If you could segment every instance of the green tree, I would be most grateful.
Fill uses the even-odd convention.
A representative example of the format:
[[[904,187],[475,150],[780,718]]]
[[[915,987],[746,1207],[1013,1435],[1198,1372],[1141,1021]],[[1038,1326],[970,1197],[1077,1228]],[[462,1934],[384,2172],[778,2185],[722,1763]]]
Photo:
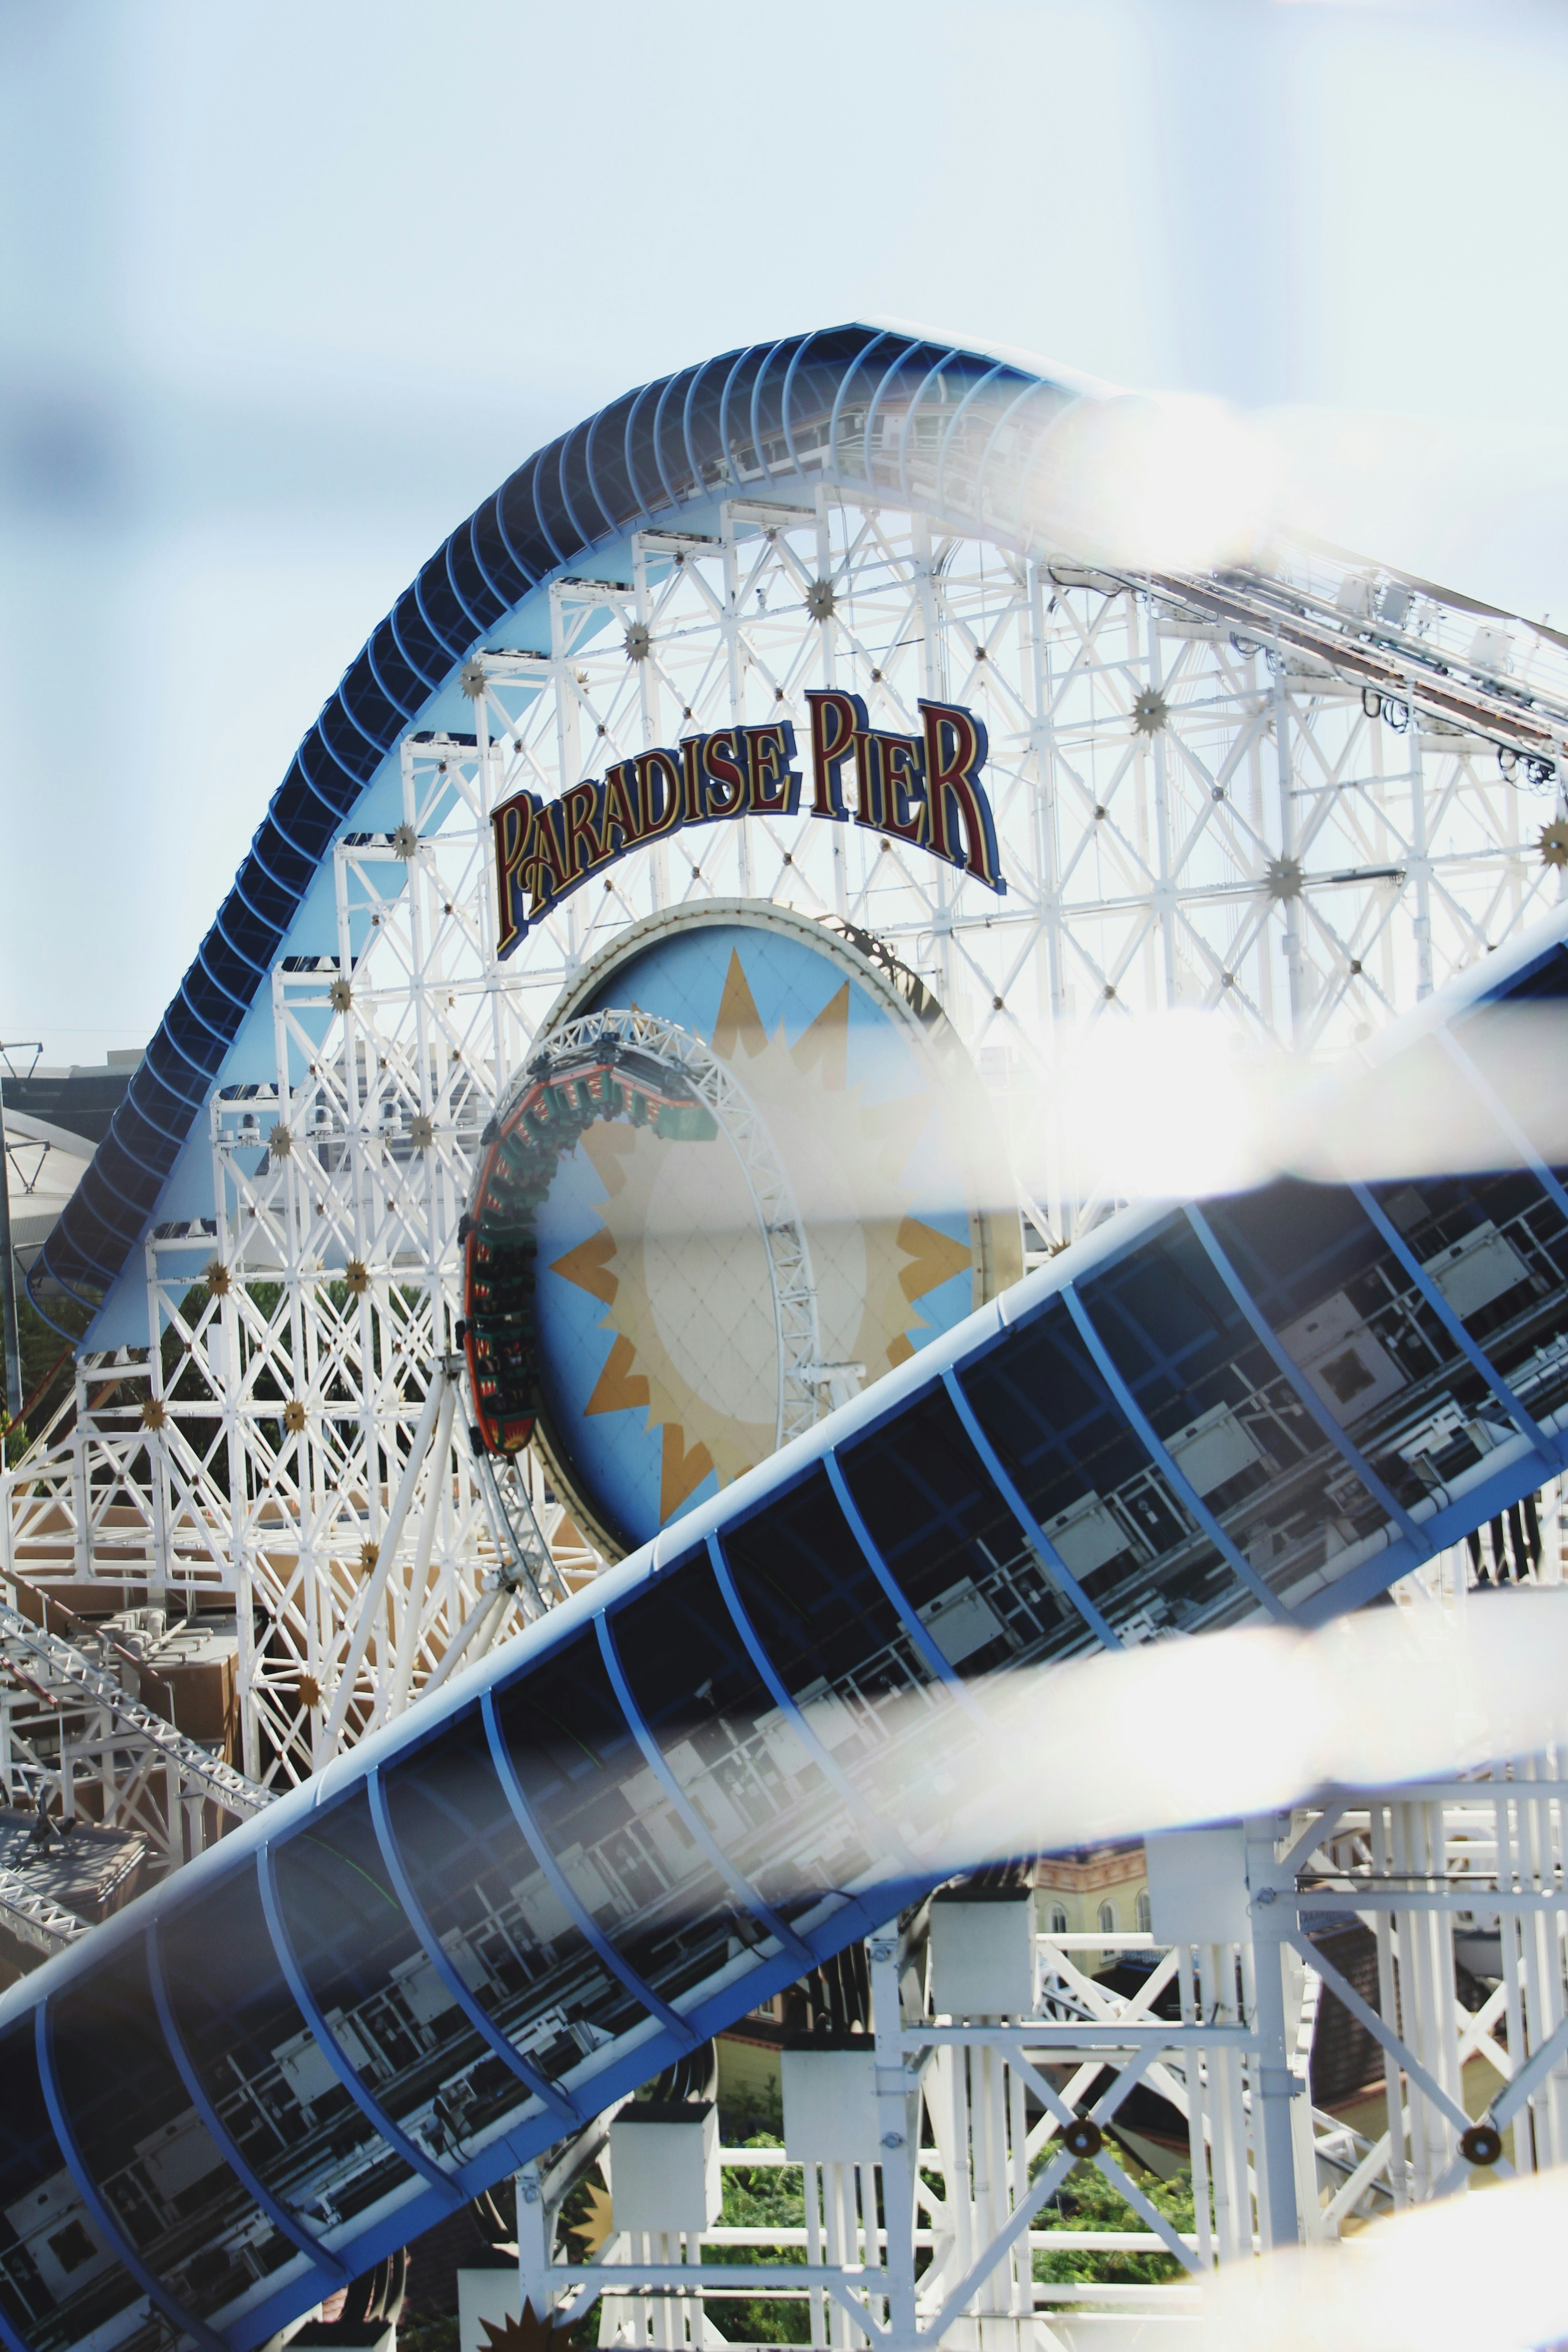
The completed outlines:
[[[805,2225],[803,2171],[799,2166],[724,2167],[722,2222],[730,2227],[801,2229]],[[787,2344],[808,2343],[810,2336],[809,2307],[805,2302],[758,2296],[708,2304],[708,2317],[728,2340]],[[709,2248],[703,2259],[713,2263],[748,2264],[762,2262],[804,2265],[807,2255],[802,2247],[760,2245]],[[760,2130],[737,2144],[748,2147],[781,2149],[784,2141],[774,2133]]]
[[[1170,2281],[1184,2276],[1184,2267],[1173,2255],[1139,2248],[1123,2254],[1089,2250],[1068,2250],[1058,2254],[1040,2248],[1034,2255],[1033,2276],[1040,2283],[1139,2284]],[[1039,2218],[1038,2228],[1105,2231],[1139,2231],[1147,2226],[1094,2163],[1079,2162]],[[1163,2183],[1118,2149],[1117,2161],[1153,2207],[1179,2231],[1192,2232],[1194,2210],[1190,2174],[1184,2169]]]
[[[7,1464],[16,1463],[68,1391],[73,1376],[73,1339],[83,1336],[92,1317],[90,1308],[65,1297],[49,1302],[51,1316],[73,1339],[68,1339],[43,1318],[18,1281],[17,1287],[17,1318],[25,1415],[15,1425],[7,1422],[0,1397],[0,1426],[5,1430],[5,1457]]]

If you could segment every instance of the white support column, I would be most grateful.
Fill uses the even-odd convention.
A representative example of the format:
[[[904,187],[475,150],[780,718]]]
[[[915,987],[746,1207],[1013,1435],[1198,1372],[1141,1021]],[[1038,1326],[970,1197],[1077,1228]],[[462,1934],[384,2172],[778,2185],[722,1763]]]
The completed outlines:
[[[916,2344],[915,2276],[916,2174],[920,2102],[903,2059],[899,1928],[895,1921],[868,1942],[872,2002],[872,2022],[877,2042],[876,2082],[885,2244],[881,2258],[890,2276],[886,2312],[888,2352]],[[868,2263],[879,2259],[874,2237],[866,2249]],[[875,2230],[875,2197],[868,2214],[868,2228]]]
[[[1292,2121],[1292,2102],[1307,2095],[1307,2086],[1290,2065],[1295,2048],[1294,2021],[1287,2018],[1285,1998],[1282,1933],[1290,1914],[1279,1902],[1275,1868],[1278,1825],[1272,1819],[1248,1822],[1246,1846],[1256,2011],[1257,2060],[1251,2077],[1254,2125],[1262,2167],[1258,2202],[1260,2234],[1265,2250],[1298,2243],[1302,2235],[1297,2193],[1295,2137]]]

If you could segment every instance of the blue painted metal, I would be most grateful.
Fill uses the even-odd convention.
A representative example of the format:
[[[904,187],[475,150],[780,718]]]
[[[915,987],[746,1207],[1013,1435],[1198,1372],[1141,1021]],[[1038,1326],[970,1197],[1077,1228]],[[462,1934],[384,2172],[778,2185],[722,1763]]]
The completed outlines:
[[[697,1845],[705,1853],[735,1898],[795,1960],[802,1973],[815,1965],[817,1956],[789,1927],[731,1862],[681,1788],[643,1718],[625,1674],[615,1636],[612,1612],[606,1611],[597,1615],[595,1628],[599,1647],[616,1697],[644,1759]]]
[[[1064,1303],[1096,1366],[1156,1467],[1197,1525],[1201,1527],[1268,1615],[1280,1622],[1290,1622],[1290,1614],[1263,1580],[1177,1465],[1142,1410],[1093,1323],[1073,1283],[1068,1281],[1061,1291]]]
[[[71,2122],[61,2097],[54,2066],[52,2011],[47,1998],[38,2004],[36,2013],[36,2046],[40,2082],[50,2121],[66,2167],[98,2231],[132,2279],[177,2330],[185,2334],[204,2352],[226,2352],[224,2341],[188,2312],[142,2259],[105,2200],[84,2161]]]
[[[468,2020],[518,2080],[571,2128],[589,2119],[513,2046],[469,1990],[434,1931],[406,1869],[390,1816],[379,1769],[373,1767],[367,1780],[367,1793],[374,1833],[397,1898],[437,1976]]]
[[[351,2274],[331,2252],[299,2221],[267,2188],[228,2133],[190,2056],[168,1992],[155,1923],[146,1932],[148,1969],[160,2027],[181,2078],[201,2121],[251,2197],[281,2233],[326,2277],[331,2288],[348,2284]]]

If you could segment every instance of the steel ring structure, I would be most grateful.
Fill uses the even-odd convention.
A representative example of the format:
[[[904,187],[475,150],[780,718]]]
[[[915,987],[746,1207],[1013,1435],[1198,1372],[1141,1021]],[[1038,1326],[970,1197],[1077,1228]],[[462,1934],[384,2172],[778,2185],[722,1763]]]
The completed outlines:
[[[465,1239],[465,1338],[476,1408],[486,1442],[494,1451],[512,1452],[531,1440],[542,1408],[536,1341],[529,1311],[537,1248],[534,1214],[556,1160],[587,1126],[620,1118],[678,1136],[703,1130],[725,1139],[742,1172],[766,1258],[777,1354],[776,1447],[816,1422],[821,1352],[809,1245],[787,1174],[762,1118],[731,1071],[706,1045],[678,1024],[634,1009],[611,1009],[578,1016],[550,1032],[497,1115],[476,1183]]]
[[[1557,1063],[1499,1051],[1500,1023],[1567,998],[1564,642],[1377,566],[1306,547],[1201,577],[1118,572],[1078,541],[1077,469],[1118,404],[1006,356],[853,325],[728,354],[629,394],[532,458],[447,542],[378,628],[306,740],[33,1282],[93,1307],[70,1400],[0,1484],[0,1569],[88,1604],[226,1605],[237,1644],[242,1826],[0,1997],[0,2336],[12,2352],[260,2347],[337,2287],[930,1889],[963,1832],[932,1755],[965,1755],[973,1678],[1258,1618],[1310,1625],[1365,1602],[1559,1475],[1568,1456],[1568,1186],[1542,1117]],[[498,1623],[513,1560],[453,1402],[470,1203],[514,1111],[550,1096],[530,1059],[566,1030],[583,1136],[643,1148],[607,1055],[641,1052],[647,1018],[664,1101],[689,1108],[715,1064],[770,1129],[782,1175],[752,1189],[800,1319],[780,1449],[704,1454],[670,1403],[643,1541],[616,1567],[531,1448],[511,1460],[568,1600],[456,1674],[442,1663]],[[1120,1209],[1044,1167],[1018,1202],[998,1130],[1050,1091],[1058,1045],[1135,1011],[1185,1005],[1305,1051],[1356,1045],[1377,1087],[1443,1102],[1460,1165],[1384,1179],[1326,1166],[1215,1200]],[[564,1238],[595,1428],[640,1429],[656,1385],[598,1318],[619,1304],[609,1222]],[[114,1799],[115,1742],[82,1759],[61,1734],[5,1769],[29,1800]],[[877,1184],[832,1258],[802,1179],[830,1142]],[[872,1364],[866,1391],[817,1420],[806,1298],[826,1324],[834,1273],[838,1356]],[[599,1001],[626,950],[666,992]],[[165,1740],[172,1791],[200,1769]]]

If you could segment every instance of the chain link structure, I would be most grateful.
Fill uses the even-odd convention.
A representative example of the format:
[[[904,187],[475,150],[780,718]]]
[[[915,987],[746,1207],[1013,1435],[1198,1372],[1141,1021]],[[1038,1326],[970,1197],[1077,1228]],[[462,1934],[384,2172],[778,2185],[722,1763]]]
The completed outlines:
[[[649,528],[627,535],[613,578],[560,578],[548,589],[548,649],[485,648],[462,672],[470,721],[403,739],[401,822],[332,847],[336,953],[279,961],[250,1078],[210,1102],[213,1213],[155,1227],[142,1251],[149,1342],[79,1359],[74,1393],[5,1486],[2,1565],[40,1581],[107,1583],[140,1597],[226,1595],[238,1611],[245,1770],[271,1785],[300,1780],[322,1759],[325,1717],[433,1375],[460,1311],[457,1233],[485,1125],[583,963],[639,917],[725,897],[770,901],[883,941],[945,1008],[1004,1113],[1052,1101],[1053,1072],[1105,1023],[1175,1005],[1211,1009],[1241,1039],[1275,1039],[1313,1055],[1346,1048],[1554,903],[1561,887],[1568,654],[1558,637],[1315,548],[1289,551],[1271,572],[1155,579],[1036,559],[865,495],[824,486],[810,507],[727,498],[710,533]],[[904,842],[854,824],[761,817],[681,831],[635,852],[531,929],[509,961],[498,961],[489,813],[521,786],[548,797],[618,761],[700,730],[787,718],[805,734],[807,688],[835,686],[863,695],[874,726],[912,731],[921,697],[960,702],[984,719],[1005,896],[999,898]],[[405,1541],[356,1671],[354,1723],[382,1719],[402,1660],[417,1692],[504,1566],[459,1424],[424,1461],[405,1526],[432,1528],[425,1558]],[[1080,1234],[1109,1204],[1051,1167],[1022,1196],[1036,1255]],[[528,1498],[568,1588],[602,1565],[533,1461]]]

